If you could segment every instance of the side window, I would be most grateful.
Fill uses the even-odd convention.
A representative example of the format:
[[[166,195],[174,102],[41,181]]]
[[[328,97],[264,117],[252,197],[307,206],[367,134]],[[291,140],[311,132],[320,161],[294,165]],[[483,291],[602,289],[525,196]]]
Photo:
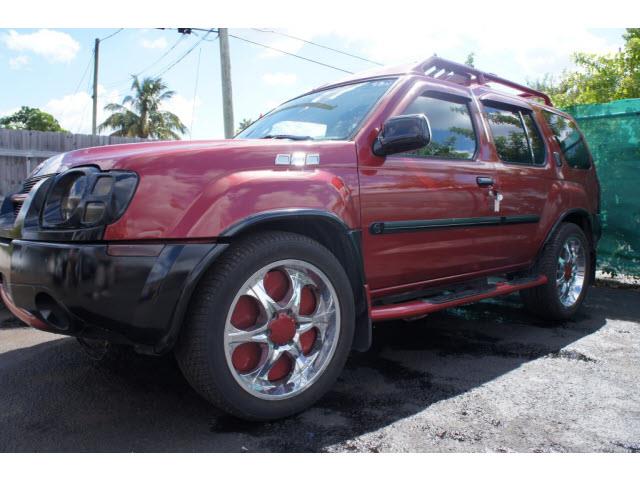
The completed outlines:
[[[543,114],[560,146],[566,162],[573,168],[586,169],[590,168],[590,162],[588,150],[583,139],[574,122],[562,116],[543,110]]]
[[[522,110],[516,107],[497,106],[484,104],[484,111],[493,137],[497,152],[501,160],[505,162],[534,165],[542,165],[545,161],[545,150],[544,143],[530,111]]]
[[[468,105],[466,101],[446,97],[422,95],[413,102],[402,114],[414,114],[421,113],[426,115],[430,124],[432,136],[430,144],[423,148],[409,153],[410,156],[429,157],[448,159],[472,159],[476,150],[476,137]]]

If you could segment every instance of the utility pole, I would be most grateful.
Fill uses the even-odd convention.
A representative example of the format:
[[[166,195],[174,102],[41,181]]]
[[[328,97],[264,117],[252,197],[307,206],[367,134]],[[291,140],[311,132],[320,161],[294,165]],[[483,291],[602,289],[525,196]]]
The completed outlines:
[[[97,134],[97,101],[98,95],[97,91],[98,87],[98,75],[99,55],[99,51],[100,39],[96,38],[95,40],[94,55],[94,66],[93,89],[93,102],[92,125],[92,134],[95,135]]]
[[[235,129],[234,124],[232,94],[231,69],[228,34],[228,28],[218,28],[220,52],[221,78],[222,90],[223,108],[224,126],[225,138],[233,138]]]

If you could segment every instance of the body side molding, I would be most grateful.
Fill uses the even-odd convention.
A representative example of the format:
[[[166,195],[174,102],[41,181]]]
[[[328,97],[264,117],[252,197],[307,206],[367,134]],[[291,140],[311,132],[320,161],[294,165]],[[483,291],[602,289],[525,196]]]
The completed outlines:
[[[505,225],[528,223],[538,223],[541,218],[537,215],[516,215],[512,216],[491,216],[426,220],[393,221],[391,222],[375,222],[370,225],[370,234],[385,234],[411,232],[436,229],[470,227]]]

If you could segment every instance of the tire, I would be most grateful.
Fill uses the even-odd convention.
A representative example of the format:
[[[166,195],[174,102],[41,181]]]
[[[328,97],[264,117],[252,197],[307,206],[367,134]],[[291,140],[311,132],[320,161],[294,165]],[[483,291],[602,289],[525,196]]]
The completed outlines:
[[[546,276],[548,280],[546,284],[520,292],[525,307],[536,316],[547,322],[556,322],[570,319],[579,309],[588,291],[588,279],[591,266],[591,259],[589,243],[582,229],[573,223],[563,223],[558,228],[543,251],[539,260],[537,272]],[[561,257],[568,257],[565,248],[569,241],[572,246],[579,245],[583,256],[583,262],[578,261],[564,262],[570,266],[563,268],[561,264]],[[574,275],[568,271],[575,269],[576,273],[576,288],[564,297],[562,285],[569,281],[567,277]]]
[[[200,395],[228,413],[247,420],[260,421],[283,418],[300,412],[316,402],[333,386],[345,363],[353,342],[355,313],[353,293],[348,277],[337,258],[326,248],[310,238],[293,233],[272,231],[258,233],[242,239],[230,247],[216,264],[202,278],[192,297],[175,350],[177,361],[187,380]],[[238,335],[249,338],[246,342],[238,340]]]

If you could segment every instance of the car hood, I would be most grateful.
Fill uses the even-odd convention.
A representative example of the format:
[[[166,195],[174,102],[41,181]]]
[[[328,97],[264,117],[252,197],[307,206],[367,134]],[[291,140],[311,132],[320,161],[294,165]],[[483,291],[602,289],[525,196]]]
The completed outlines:
[[[43,162],[32,172],[32,176],[48,175],[64,171],[70,168],[95,164],[103,170],[131,170],[136,171],[147,168],[151,163],[156,167],[161,167],[163,163],[172,164],[177,161],[183,162],[198,161],[204,159],[213,160],[220,157],[239,159],[245,157],[249,153],[254,159],[256,154],[274,159],[277,154],[297,151],[314,152],[337,146],[348,142],[297,142],[286,140],[263,139],[259,140],[231,139],[227,140],[177,141],[165,141],[121,144],[80,149],[57,155]]]
[[[152,173],[153,175],[174,174],[180,171],[204,174],[213,170],[218,172],[231,171],[273,169],[277,154],[292,154],[298,152],[317,154],[320,156],[320,168],[329,164],[356,167],[355,144],[350,141],[295,141],[279,139],[230,139],[224,140],[190,141],[169,141],[122,144],[81,149],[54,156],[42,163],[32,172],[31,176],[49,175],[67,170],[74,167],[94,165],[104,171],[111,170],[132,170],[142,175]]]

